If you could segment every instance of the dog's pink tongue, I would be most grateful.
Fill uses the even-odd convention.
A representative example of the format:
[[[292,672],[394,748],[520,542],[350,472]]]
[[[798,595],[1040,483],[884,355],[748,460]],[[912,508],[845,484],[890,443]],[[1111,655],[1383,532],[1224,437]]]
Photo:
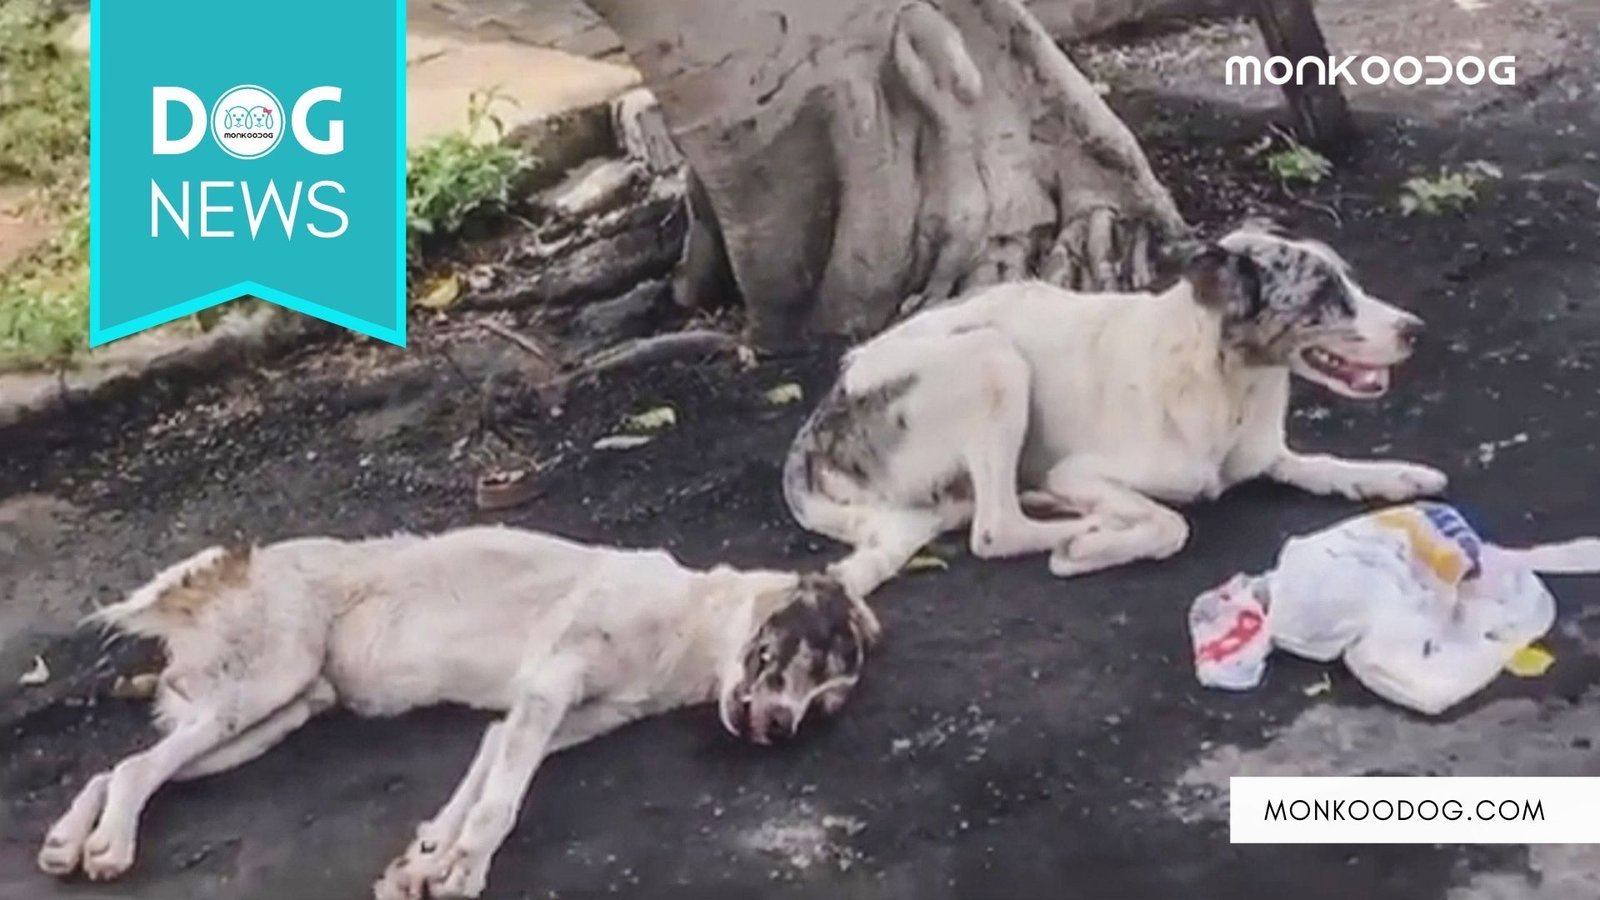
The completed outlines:
[[[1382,368],[1359,367],[1354,370],[1351,384],[1356,390],[1364,392],[1376,392],[1386,389],[1388,382],[1388,369]]]

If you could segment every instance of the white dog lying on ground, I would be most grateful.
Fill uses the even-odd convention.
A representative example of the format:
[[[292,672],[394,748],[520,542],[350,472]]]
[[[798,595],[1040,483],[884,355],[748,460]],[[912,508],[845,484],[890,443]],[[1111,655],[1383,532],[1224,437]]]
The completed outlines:
[[[161,783],[224,771],[261,754],[334,703],[373,717],[449,702],[509,712],[487,729],[468,772],[441,812],[418,828],[415,840],[374,887],[377,898],[475,897],[483,890],[492,856],[513,827],[530,780],[546,755],[655,713],[715,700],[726,729],[760,743],[792,735],[814,705],[824,714],[836,713],[857,681],[878,625],[872,613],[828,577],[772,571],[690,570],[664,552],[602,548],[510,528],[471,527],[431,537],[401,536],[354,542],[320,538],[285,541],[252,551],[211,548],[167,569],[124,601],[98,612],[94,618],[127,632],[162,639],[169,658],[155,701],[163,739],[90,780],[49,832],[37,860],[44,871],[63,876],[79,868],[96,881],[120,876],[134,860],[138,817]]]
[[[1291,374],[1345,396],[1369,400],[1386,393],[1390,368],[1410,357],[1422,320],[1363,292],[1338,256],[1324,245],[1256,226],[1235,230],[1196,256],[1185,278],[1161,294],[1080,294],[1041,283],[1002,283],[912,317],[848,353],[836,384],[803,427],[791,448],[783,477],[787,503],[802,526],[853,545],[853,552],[833,570],[858,598],[897,572],[923,544],[943,531],[970,525],[970,549],[979,557],[1006,557],[1051,550],[1051,571],[1063,577],[1176,553],[1188,540],[1187,521],[1167,504],[1210,498],[1240,482],[1264,476],[1318,494],[1399,501],[1443,491],[1447,477],[1432,468],[1399,461],[1361,462],[1294,452],[1284,438]],[[1074,516],[1033,518],[1024,509]]]

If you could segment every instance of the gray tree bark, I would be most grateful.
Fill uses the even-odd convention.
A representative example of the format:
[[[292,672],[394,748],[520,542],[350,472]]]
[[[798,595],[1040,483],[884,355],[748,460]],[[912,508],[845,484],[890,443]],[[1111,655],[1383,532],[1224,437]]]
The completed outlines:
[[[658,99],[668,128],[692,170],[689,242],[678,284],[682,301],[715,302],[735,290],[747,307],[753,341],[775,348],[817,333],[861,335],[881,328],[903,308],[940,300],[982,284],[1032,275],[1086,290],[1142,286],[1151,280],[1153,253],[1188,230],[1165,189],[1158,183],[1136,140],[1021,2],[1013,0],[589,0],[618,35]]]
[[[1190,20],[1209,16],[1216,17],[1238,15],[1243,9],[1243,0],[1027,0],[1028,7],[1048,33],[1060,40],[1073,41],[1097,35],[1116,27],[1132,23]]]

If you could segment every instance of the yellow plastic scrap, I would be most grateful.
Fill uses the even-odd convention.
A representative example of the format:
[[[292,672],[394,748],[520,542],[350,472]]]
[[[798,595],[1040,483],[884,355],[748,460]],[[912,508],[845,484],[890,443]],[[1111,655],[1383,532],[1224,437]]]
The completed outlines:
[[[1535,678],[1543,676],[1555,663],[1555,656],[1546,649],[1536,644],[1531,644],[1516,651],[1506,665],[1505,670],[1516,677],[1525,678]]]
[[[1426,523],[1413,509],[1401,507],[1379,512],[1373,516],[1378,523],[1401,531],[1407,535],[1413,554],[1442,580],[1449,584],[1459,584],[1467,572],[1470,563],[1459,547],[1451,543],[1438,540]]]

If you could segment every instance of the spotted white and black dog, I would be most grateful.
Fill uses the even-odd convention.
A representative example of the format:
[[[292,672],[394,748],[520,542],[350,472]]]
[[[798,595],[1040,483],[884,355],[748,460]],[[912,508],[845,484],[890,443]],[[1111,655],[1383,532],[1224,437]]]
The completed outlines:
[[[1377,398],[1388,389],[1391,367],[1409,358],[1423,325],[1419,318],[1366,294],[1330,247],[1252,224],[1227,234],[1195,255],[1179,283],[1159,294],[1080,294],[1042,283],[1002,283],[912,317],[848,353],[836,384],[797,435],[784,470],[784,490],[790,509],[803,526],[854,546],[835,571],[853,594],[862,597],[899,570],[918,549],[940,532],[970,525],[970,547],[980,557],[1006,557],[1050,550],[1050,571],[1065,577],[1177,553],[1189,537],[1185,518],[1168,506],[1215,496],[1239,482],[1264,477],[1318,494],[1397,501],[1442,492],[1447,476],[1430,467],[1399,461],[1353,461],[1292,451],[1284,436],[1291,375],[1298,375],[1345,397]]]

